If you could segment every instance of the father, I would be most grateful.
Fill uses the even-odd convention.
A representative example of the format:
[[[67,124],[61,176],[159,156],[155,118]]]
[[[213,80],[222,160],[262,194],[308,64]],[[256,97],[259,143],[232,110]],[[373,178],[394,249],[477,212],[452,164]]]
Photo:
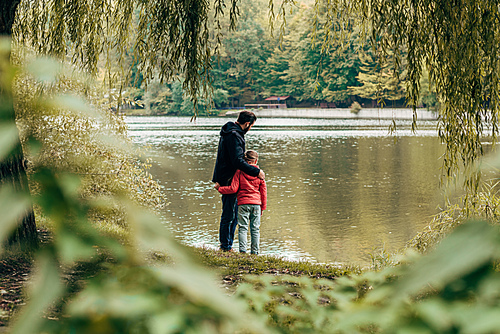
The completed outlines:
[[[249,164],[244,160],[245,144],[244,136],[251,128],[254,124],[257,118],[253,112],[244,111],[240,113],[236,122],[227,122],[221,129],[217,156],[212,181],[217,182],[222,186],[227,186],[231,184],[232,177],[238,169],[249,175],[258,177],[264,179],[265,173],[258,168]],[[229,194],[227,195],[222,195],[222,205],[223,205],[219,231],[220,249],[224,251],[231,251],[237,222],[237,205],[236,194]]]

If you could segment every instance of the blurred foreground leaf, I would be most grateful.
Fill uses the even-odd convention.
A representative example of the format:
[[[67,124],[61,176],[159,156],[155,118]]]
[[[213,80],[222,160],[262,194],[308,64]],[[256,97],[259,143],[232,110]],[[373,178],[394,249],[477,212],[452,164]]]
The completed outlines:
[[[0,240],[5,241],[11,234],[19,223],[30,207],[30,198],[24,194],[20,194],[19,192],[15,192],[11,186],[7,185],[0,186],[0,212],[2,213],[0,216]],[[2,248],[0,248],[1,253]]]
[[[37,81],[51,83],[55,83],[60,72],[62,68],[62,64],[58,61],[52,58],[46,57],[40,57],[35,59],[27,65],[26,69],[34,76]]]
[[[18,130],[15,123],[0,123],[0,161],[4,160],[12,151],[19,143],[19,137]]]
[[[75,95],[65,94],[60,94],[56,96],[47,100],[46,101],[47,105],[52,108],[57,109],[61,109],[72,112],[74,116],[75,115],[89,117],[95,119],[101,119],[100,115],[89,105],[87,101],[80,97]]]
[[[430,286],[436,289],[440,289],[450,282],[491,262],[500,255],[500,238],[498,227],[494,227],[483,221],[475,221],[460,226],[447,238],[440,243],[436,250],[413,265],[411,269],[399,283],[396,292],[396,298],[406,295],[413,295],[419,292],[426,287]]]
[[[34,276],[30,284],[28,294],[28,302],[16,319],[11,329],[11,334],[28,334],[40,332],[41,324],[45,321],[42,317],[48,308],[62,295],[63,289],[60,280],[59,268],[57,264],[49,253],[40,253],[37,259],[34,270]]]

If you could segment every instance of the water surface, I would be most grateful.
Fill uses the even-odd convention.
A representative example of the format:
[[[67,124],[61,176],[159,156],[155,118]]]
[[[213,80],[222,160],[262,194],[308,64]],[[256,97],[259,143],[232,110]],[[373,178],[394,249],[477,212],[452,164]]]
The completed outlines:
[[[381,246],[391,252],[401,247],[430,221],[440,201],[439,180],[440,156],[444,150],[437,137],[434,122],[420,122],[417,134],[411,134],[409,121],[399,121],[396,135],[388,135],[389,121],[359,120],[259,118],[256,124],[246,136],[247,148],[259,151],[259,165],[265,171],[268,190],[268,209],[264,212],[261,229],[261,249],[263,254],[276,254],[289,258],[332,263],[336,262],[366,264],[370,261],[370,253]],[[155,161],[152,172],[165,188],[170,203],[163,212],[165,223],[180,240],[188,244],[218,246],[218,224],[221,211],[220,195],[213,188],[211,180],[221,126],[232,118],[199,118],[192,123],[189,117],[126,117],[130,134],[136,143],[149,147]]]

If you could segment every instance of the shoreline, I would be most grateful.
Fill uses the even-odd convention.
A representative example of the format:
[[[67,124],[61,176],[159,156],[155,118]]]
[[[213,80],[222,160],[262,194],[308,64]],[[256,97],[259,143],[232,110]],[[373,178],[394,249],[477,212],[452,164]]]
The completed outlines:
[[[413,110],[410,108],[365,108],[360,110],[357,114],[353,113],[347,108],[333,108],[329,109],[311,108],[289,108],[287,109],[240,109],[236,110],[232,109],[226,111],[218,110],[219,114],[207,115],[200,115],[196,117],[234,117],[240,112],[245,110],[254,112],[257,117],[268,118],[304,118],[327,119],[362,119],[397,120],[413,120]],[[433,121],[438,119],[438,113],[421,108],[417,110],[417,121]],[[181,117],[176,115],[159,114],[155,115],[130,112],[124,112],[124,116],[165,117]],[[190,117],[193,115],[187,115],[184,117]]]
[[[309,118],[342,119],[384,119],[407,120],[413,120],[413,109],[409,108],[363,108],[357,113],[352,113],[349,108],[333,108],[329,109],[311,108],[304,108],[298,109],[292,108],[284,109],[245,109],[255,113],[257,117]],[[438,120],[438,113],[422,108],[416,109],[417,120]],[[224,116],[233,117],[242,110],[232,111],[226,112]]]

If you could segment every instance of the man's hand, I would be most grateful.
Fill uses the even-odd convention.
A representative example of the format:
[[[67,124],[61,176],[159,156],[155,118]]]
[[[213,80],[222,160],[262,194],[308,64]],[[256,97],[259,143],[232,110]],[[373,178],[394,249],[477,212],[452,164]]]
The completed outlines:
[[[263,170],[260,170],[258,177],[259,178],[263,180],[265,179],[265,174]]]
[[[220,186],[220,185],[217,181],[214,186],[215,189],[218,190]]]

